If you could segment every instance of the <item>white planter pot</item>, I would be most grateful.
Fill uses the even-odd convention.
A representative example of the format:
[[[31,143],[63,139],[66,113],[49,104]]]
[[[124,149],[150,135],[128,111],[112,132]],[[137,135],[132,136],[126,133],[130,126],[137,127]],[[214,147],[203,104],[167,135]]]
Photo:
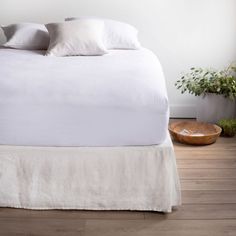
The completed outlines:
[[[217,123],[220,119],[229,118],[235,118],[236,116],[236,102],[224,97],[223,95],[212,94],[208,93],[208,94],[199,97],[197,105],[197,121],[213,123]]]

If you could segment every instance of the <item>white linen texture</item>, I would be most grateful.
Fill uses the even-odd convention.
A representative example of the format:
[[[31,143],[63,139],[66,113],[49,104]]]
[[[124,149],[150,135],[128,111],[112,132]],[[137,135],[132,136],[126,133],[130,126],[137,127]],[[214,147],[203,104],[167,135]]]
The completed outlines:
[[[34,50],[45,50],[48,48],[49,42],[49,36],[48,32],[46,28],[43,24],[29,23],[21,23],[17,24],[13,24],[6,26],[1,26],[2,29],[7,40],[7,42],[1,46],[6,47],[13,48],[17,49]]]
[[[95,17],[71,17],[64,20],[69,21],[71,21],[83,19],[100,19],[104,21],[105,27],[103,39],[107,49],[128,49],[133,50],[142,48],[141,47],[141,45],[138,39],[138,30],[133,26],[129,24],[122,22],[114,20]]]
[[[82,19],[82,20],[60,23],[55,23],[47,24],[46,27],[48,30],[50,37],[50,44],[46,55],[51,56],[94,56],[103,55],[107,53],[107,51],[103,41],[104,22],[100,20],[92,19]]]
[[[73,148],[53,147],[44,148],[38,147],[0,146],[0,207],[10,207],[34,209],[76,209],[99,210],[143,210],[171,212],[173,206],[177,206],[181,204],[180,186],[173,147],[169,135],[163,144],[154,146],[120,147],[99,147],[95,148],[77,147]]]
[[[0,143],[10,145],[69,146],[113,146],[161,144],[166,136],[169,118],[169,107],[164,75],[159,60],[150,50],[143,48],[139,50],[112,50],[106,56],[70,57],[44,57],[44,51],[32,51],[8,49],[2,48],[0,55],[0,108],[1,113],[0,126]]]

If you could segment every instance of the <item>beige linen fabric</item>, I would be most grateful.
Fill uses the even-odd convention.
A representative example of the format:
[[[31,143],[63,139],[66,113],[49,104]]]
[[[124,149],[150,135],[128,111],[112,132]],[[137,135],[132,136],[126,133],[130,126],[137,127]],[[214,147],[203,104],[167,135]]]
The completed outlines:
[[[55,23],[47,24],[46,27],[48,30],[50,37],[50,44],[46,55],[55,56],[77,56],[82,55],[86,56],[103,55],[107,53],[107,51],[103,42],[103,38],[104,22],[100,20],[90,19],[82,19],[84,20],[75,21],[60,23]]]

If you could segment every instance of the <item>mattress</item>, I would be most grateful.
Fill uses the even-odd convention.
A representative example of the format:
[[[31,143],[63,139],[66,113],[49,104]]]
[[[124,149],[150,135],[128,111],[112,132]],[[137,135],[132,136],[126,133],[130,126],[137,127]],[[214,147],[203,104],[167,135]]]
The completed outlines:
[[[158,59],[152,52],[144,48],[140,50],[113,50],[106,56],[74,57],[44,57],[44,51],[30,51],[0,48],[0,144],[5,145],[61,146],[107,146],[150,145],[162,143],[166,139],[169,114],[169,108],[164,76]]]

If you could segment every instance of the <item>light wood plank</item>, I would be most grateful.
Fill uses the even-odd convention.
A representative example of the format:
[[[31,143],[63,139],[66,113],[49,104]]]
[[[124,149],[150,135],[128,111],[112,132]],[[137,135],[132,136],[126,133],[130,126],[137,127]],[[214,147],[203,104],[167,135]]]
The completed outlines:
[[[59,236],[84,236],[85,222],[84,220],[80,220],[64,219],[62,220],[50,218],[44,219],[23,218],[19,218],[11,219],[8,218],[4,219],[0,219],[0,235],[3,236]]]
[[[187,159],[177,159],[177,162],[178,168],[182,168],[180,169],[186,168],[190,169],[199,168],[203,169],[214,168],[218,169],[218,168],[222,169],[226,168],[225,169],[229,168],[230,169],[234,169],[234,167],[236,172],[236,158],[234,159],[229,159],[223,160],[225,159],[213,160],[203,159],[199,160],[193,159],[185,160]]]
[[[231,151],[235,149],[236,145],[236,138],[230,138],[226,139],[221,137],[217,140],[217,142],[210,145],[198,145],[200,146],[194,145],[190,145],[179,143],[175,141],[173,141],[174,146],[176,150],[194,150],[198,151],[213,150],[211,151],[218,150],[231,150]],[[221,140],[229,140],[226,142]]]
[[[236,144],[235,143],[225,144],[222,143],[222,144],[217,143],[206,146],[196,146],[186,145],[174,142],[174,146],[176,151],[194,151],[198,152],[213,151],[219,151],[221,152],[226,151],[233,152],[235,149],[236,148]],[[234,139],[231,140],[234,142],[236,141],[235,139]]]
[[[231,150],[231,151],[235,149],[236,145],[236,138],[231,138],[227,139],[220,137],[217,142],[210,145],[201,146],[191,145],[184,144],[173,141],[174,145],[176,150],[194,150],[198,151],[213,150]],[[228,140],[227,142],[223,141],[222,143],[222,140]]]
[[[222,137],[222,136],[218,138],[216,142],[210,145],[202,146],[187,145],[185,144],[179,143],[175,141],[173,141],[175,146],[178,147],[191,148],[196,149],[194,148],[200,149],[204,149],[208,148],[212,149],[221,147],[222,145],[225,149],[226,146],[230,146],[235,147],[236,145],[236,136],[234,137],[229,138],[227,137]]]
[[[234,179],[228,179],[210,180],[190,180],[182,179],[181,182],[181,189],[184,190],[236,190],[236,180]]]
[[[209,159],[216,160],[221,159],[219,160],[234,159],[235,161],[236,157],[236,148],[233,149],[235,150],[221,150],[223,149],[217,150],[206,150],[202,151],[194,150],[185,150],[185,149],[180,151],[175,149],[176,157],[177,159],[190,160],[195,160],[195,159],[199,160],[203,159],[204,160]]]
[[[197,180],[206,179],[236,179],[236,170],[234,169],[179,169],[179,174],[181,179],[199,179]]]
[[[100,235],[105,236],[155,236],[205,236],[217,236],[236,235],[236,220],[168,220],[157,220],[135,221],[127,221],[123,220],[117,221],[107,221],[89,220],[86,222],[85,233],[86,236],[96,236]]]
[[[183,205],[179,207],[170,214],[164,214],[153,212],[145,212],[145,219],[170,220],[199,220],[203,219],[207,220],[212,219],[216,220],[217,219],[236,219],[236,204],[207,204],[209,205],[203,204],[204,205],[199,204],[196,204],[192,205]]]
[[[197,190],[183,190],[182,193],[182,200],[183,204],[219,204],[236,203],[236,191],[234,190],[230,191],[230,190],[225,191],[221,191],[203,190],[205,191]]]

